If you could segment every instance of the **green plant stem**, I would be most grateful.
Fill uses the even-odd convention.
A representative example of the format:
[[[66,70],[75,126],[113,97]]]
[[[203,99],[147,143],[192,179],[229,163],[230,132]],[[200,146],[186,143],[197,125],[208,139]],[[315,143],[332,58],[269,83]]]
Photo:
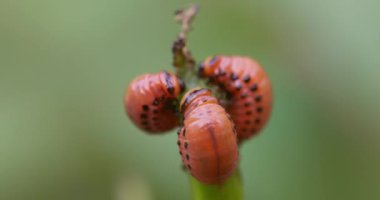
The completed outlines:
[[[192,190],[193,196],[193,200],[242,200],[243,198],[243,189],[241,180],[240,171],[236,170],[234,174],[226,181],[223,184],[219,185],[207,185],[200,182],[194,178],[190,175],[190,179]]]

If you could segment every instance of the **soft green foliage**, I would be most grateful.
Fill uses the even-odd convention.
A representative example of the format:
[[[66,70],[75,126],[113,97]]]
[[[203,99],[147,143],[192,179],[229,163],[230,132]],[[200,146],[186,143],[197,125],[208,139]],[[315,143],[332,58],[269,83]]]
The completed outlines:
[[[143,133],[130,123],[125,115],[122,102],[124,90],[132,78],[143,73],[171,69],[171,44],[180,27],[172,19],[174,10],[193,1],[99,0],[0,0],[0,200],[94,200],[115,199],[117,191],[124,191],[119,199],[148,200],[192,199],[186,173],[180,170],[181,160],[177,149],[175,131],[161,136],[151,136]],[[201,0],[201,12],[197,17],[189,39],[194,56],[199,60],[216,53],[249,55],[259,60],[270,76],[273,83],[275,97],[273,115],[268,125],[260,135],[242,146],[240,154],[240,168],[243,175],[244,197],[248,200],[359,200],[378,200],[380,196],[380,131],[379,120],[380,28],[380,0],[349,1],[273,0]],[[137,196],[137,192],[149,194]]]

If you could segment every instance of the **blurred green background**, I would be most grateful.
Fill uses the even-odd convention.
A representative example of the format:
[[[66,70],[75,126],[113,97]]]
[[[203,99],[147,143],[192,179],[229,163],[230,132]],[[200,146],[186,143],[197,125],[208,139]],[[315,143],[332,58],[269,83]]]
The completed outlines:
[[[123,99],[124,90],[133,77],[148,72],[157,72],[162,69],[171,70],[171,44],[180,28],[173,20],[173,11],[190,3],[192,1],[158,0],[0,0],[0,200],[36,199],[41,200],[90,200],[113,199],[118,200],[191,199],[188,178],[181,169],[174,131],[161,136],[148,136],[134,127],[124,114]],[[275,102],[272,118],[261,135],[243,145],[241,152],[241,167],[243,174],[246,199],[262,200],[333,199],[365,200],[380,199],[380,105],[380,0],[318,0],[245,0],[239,1],[205,0],[200,2],[202,9],[196,20],[190,38],[190,45],[194,55],[199,60],[216,53],[249,55],[259,60],[270,76],[274,86]]]

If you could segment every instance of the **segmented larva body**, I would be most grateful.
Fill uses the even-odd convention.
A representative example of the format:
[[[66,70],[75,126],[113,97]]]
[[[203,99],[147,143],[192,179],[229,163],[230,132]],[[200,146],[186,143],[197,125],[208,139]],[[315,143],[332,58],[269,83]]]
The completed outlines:
[[[207,58],[200,66],[199,71],[199,76],[209,78],[211,83],[219,85],[220,88],[225,91],[230,98],[226,106],[226,110],[231,116],[237,128],[237,130],[239,141],[246,139],[258,133],[262,129],[269,119],[272,107],[272,93],[270,80],[265,72],[256,61],[252,60],[251,58],[238,56],[216,56]]]
[[[139,76],[131,82],[127,90],[124,101],[126,112],[132,121],[141,129],[150,133],[159,133],[167,131],[177,126],[179,121],[178,118],[178,109],[176,109],[175,104],[177,102],[176,98],[184,89],[184,85],[182,81],[174,75],[164,71],[156,74],[147,74]]]
[[[197,89],[188,92],[183,98],[181,102],[181,111],[184,116],[183,127],[178,130],[178,140],[179,152],[182,158],[184,164],[193,177],[206,184],[216,184],[221,183],[231,176],[236,167],[238,158],[238,148],[237,144],[236,131],[232,120],[226,112],[223,107],[218,104],[218,100],[212,96],[210,91],[206,89]]]

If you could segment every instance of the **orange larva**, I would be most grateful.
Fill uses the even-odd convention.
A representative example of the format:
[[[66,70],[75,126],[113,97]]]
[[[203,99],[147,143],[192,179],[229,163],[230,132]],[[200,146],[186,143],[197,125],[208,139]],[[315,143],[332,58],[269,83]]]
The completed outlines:
[[[242,141],[258,133],[264,126],[268,120],[271,112],[272,104],[272,93],[270,80],[265,72],[256,61],[252,60],[251,58],[238,56],[214,56],[213,58],[209,57],[200,65],[199,72],[199,76],[209,78],[211,83],[217,85],[228,94],[229,100],[226,106],[226,110],[231,116],[236,125],[239,141]]]
[[[178,130],[178,140],[179,152],[182,158],[184,164],[193,177],[206,184],[219,184],[226,180],[234,171],[236,167],[238,158],[238,148],[237,144],[236,131],[232,120],[226,112],[223,107],[218,104],[218,100],[212,96],[210,91],[206,89],[197,89],[188,92],[183,98],[181,102],[181,111],[184,116],[183,127]]]
[[[178,118],[178,113],[175,105],[177,96],[184,90],[184,83],[174,75],[164,71],[156,74],[146,74],[138,77],[132,81],[127,90],[124,101],[126,112],[132,121],[141,129],[150,133],[158,133],[167,131],[177,126],[179,121]]]

